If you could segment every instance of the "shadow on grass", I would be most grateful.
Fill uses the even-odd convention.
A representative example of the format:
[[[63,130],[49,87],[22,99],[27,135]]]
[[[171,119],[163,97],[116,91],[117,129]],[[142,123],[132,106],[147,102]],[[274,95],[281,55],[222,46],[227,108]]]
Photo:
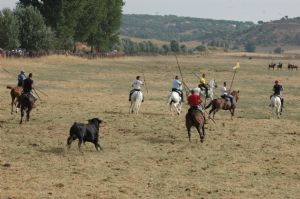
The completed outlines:
[[[46,153],[54,154],[59,155],[64,153],[65,152],[65,148],[61,147],[51,147],[48,149],[40,149],[39,152]]]
[[[175,144],[175,142],[178,143],[178,142],[182,142],[183,141],[179,141],[174,139],[165,139],[157,137],[150,137],[144,138],[145,137],[141,138],[141,140],[146,141],[152,144]]]

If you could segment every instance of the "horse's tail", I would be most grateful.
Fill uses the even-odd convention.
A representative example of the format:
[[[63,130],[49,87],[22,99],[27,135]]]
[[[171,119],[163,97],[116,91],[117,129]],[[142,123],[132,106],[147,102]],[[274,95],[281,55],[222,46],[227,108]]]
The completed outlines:
[[[13,89],[13,87],[9,85],[7,85],[6,88],[9,89]]]
[[[213,100],[211,101],[210,102],[205,108],[205,109],[209,108],[212,104]]]
[[[168,98],[168,102],[167,100],[168,105],[172,105],[171,104],[173,101],[172,97],[172,93],[170,93]]]

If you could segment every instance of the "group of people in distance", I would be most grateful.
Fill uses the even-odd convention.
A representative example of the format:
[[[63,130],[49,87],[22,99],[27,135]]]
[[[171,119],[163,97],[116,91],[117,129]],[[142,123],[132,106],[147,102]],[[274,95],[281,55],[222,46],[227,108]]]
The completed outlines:
[[[202,101],[200,95],[193,90],[191,90],[189,95],[188,98],[188,104],[190,105],[190,109],[197,109],[202,110],[203,108],[201,105]],[[178,76],[176,75],[172,83],[172,87],[171,92],[177,92],[181,98],[182,103],[184,98],[183,95],[182,82],[180,81]],[[224,81],[223,85],[220,90],[220,95],[222,98],[230,100],[231,107],[232,106],[234,105],[234,100],[232,95],[230,95],[230,90],[227,89],[227,83],[225,82]],[[283,104],[284,100],[281,93],[283,89],[282,85],[280,85],[278,80],[276,80],[272,90],[273,90],[273,94],[270,96],[278,96],[281,100],[281,105],[283,108]],[[140,75],[135,78],[137,79],[132,82],[132,86],[133,88],[130,92],[129,97],[129,101],[131,101],[131,96],[134,91],[141,91],[141,87],[143,83],[140,79]],[[206,89],[205,90],[206,97],[208,97],[208,87],[206,83],[206,78],[205,80],[206,75],[203,73],[199,80],[200,82],[198,86],[200,88]]]

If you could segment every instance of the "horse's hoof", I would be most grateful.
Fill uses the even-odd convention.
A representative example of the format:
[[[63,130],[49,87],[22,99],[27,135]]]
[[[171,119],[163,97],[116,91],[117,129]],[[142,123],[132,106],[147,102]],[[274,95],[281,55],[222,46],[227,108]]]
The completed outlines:
[[[200,139],[200,142],[203,143],[204,142],[204,138]]]

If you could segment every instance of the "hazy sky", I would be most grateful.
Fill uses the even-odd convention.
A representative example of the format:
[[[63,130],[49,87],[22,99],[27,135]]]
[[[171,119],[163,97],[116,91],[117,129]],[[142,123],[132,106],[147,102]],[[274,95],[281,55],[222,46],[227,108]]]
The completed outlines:
[[[300,0],[125,0],[126,3],[124,9],[124,13],[129,14],[157,14],[161,15],[172,14],[182,16],[189,16],[202,18],[223,19],[245,21],[252,21],[256,22],[260,20],[266,21],[275,20],[287,15],[291,18],[300,16]],[[16,0],[0,0],[0,8],[9,7],[14,7]]]

